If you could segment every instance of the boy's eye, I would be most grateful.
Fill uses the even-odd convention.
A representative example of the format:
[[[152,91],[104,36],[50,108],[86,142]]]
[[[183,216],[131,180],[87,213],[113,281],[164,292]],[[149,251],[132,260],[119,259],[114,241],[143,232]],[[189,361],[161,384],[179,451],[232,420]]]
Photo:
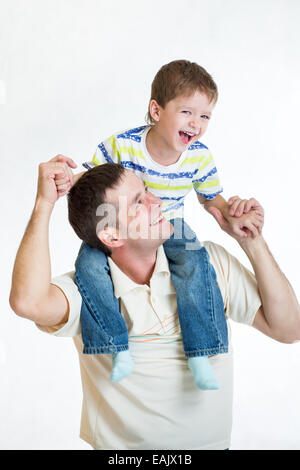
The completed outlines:
[[[209,120],[210,118],[210,117],[206,115],[203,115],[200,117],[206,120]]]
[[[181,112],[186,114],[189,115],[192,113],[190,111],[184,110]]]

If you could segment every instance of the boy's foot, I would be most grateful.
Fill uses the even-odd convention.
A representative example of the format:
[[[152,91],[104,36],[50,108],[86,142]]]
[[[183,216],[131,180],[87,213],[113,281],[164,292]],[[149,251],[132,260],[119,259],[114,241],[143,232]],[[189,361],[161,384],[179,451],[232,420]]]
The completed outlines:
[[[128,350],[124,351],[122,351],[117,353],[113,353],[112,356],[112,370],[111,374],[110,379],[113,382],[118,382],[120,381],[127,376],[130,375],[133,370],[134,366],[134,363]]]
[[[219,384],[215,376],[211,365],[210,364],[208,357],[204,356],[199,356],[193,357],[188,358],[188,366],[193,374],[195,383],[197,387],[203,390],[216,390],[220,388]]]

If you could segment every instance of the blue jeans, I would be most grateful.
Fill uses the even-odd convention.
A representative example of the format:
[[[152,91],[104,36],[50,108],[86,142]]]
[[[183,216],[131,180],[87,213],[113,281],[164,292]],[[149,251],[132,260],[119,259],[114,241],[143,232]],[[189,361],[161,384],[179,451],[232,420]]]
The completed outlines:
[[[177,294],[178,312],[184,349],[186,357],[205,356],[228,352],[228,333],[224,310],[223,300],[217,283],[215,271],[209,260],[209,255],[206,249],[202,246],[189,226],[181,219],[175,219],[171,221],[175,227],[174,234],[163,245],[169,262],[172,279]],[[107,259],[104,253],[83,243],[80,249],[75,265],[75,280],[82,297],[81,320],[82,337],[84,345],[83,354],[101,354],[118,352],[128,349],[128,333],[126,324],[119,310],[119,304],[114,295]]]

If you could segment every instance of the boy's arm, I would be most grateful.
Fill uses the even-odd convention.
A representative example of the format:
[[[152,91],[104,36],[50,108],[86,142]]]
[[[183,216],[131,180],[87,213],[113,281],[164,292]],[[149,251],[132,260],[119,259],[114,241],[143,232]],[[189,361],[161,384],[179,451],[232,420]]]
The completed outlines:
[[[227,201],[219,194],[212,199],[210,200],[203,197],[198,194],[197,193],[197,197],[201,205],[209,212],[210,207],[215,207],[220,210],[222,214],[226,219],[229,215],[229,208],[230,208]]]
[[[73,184],[75,184],[83,174],[85,174],[87,170],[84,170],[84,171],[73,175]]]
[[[69,312],[68,302],[62,291],[57,287],[51,284],[51,268],[48,237],[49,222],[55,203],[59,197],[54,180],[55,175],[67,174],[64,164],[56,157],[49,162],[41,164],[39,168],[38,189],[33,212],[17,253],[12,278],[10,297],[10,304],[15,313],[25,318],[30,319],[43,326],[53,326],[67,321]]]
[[[263,210],[259,203],[254,198],[242,200],[237,196],[233,196],[227,201],[219,194],[210,200],[203,197],[198,194],[196,195],[201,205],[212,215],[215,209],[219,210],[223,217],[229,224],[235,234],[246,238],[249,234],[248,229],[252,236],[257,236],[261,231],[263,223]]]

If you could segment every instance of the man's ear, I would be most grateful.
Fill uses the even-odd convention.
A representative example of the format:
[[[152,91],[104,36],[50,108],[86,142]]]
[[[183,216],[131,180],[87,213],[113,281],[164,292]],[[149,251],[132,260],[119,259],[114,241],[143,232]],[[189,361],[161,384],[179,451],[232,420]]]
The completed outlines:
[[[160,118],[160,114],[161,106],[156,102],[157,101],[153,99],[150,101],[149,108],[149,112],[152,118],[155,122],[159,122]]]
[[[121,237],[120,233],[116,228],[112,227],[106,227],[98,232],[97,235],[100,241],[107,246],[111,248],[114,248],[119,247],[124,245],[124,241]]]

